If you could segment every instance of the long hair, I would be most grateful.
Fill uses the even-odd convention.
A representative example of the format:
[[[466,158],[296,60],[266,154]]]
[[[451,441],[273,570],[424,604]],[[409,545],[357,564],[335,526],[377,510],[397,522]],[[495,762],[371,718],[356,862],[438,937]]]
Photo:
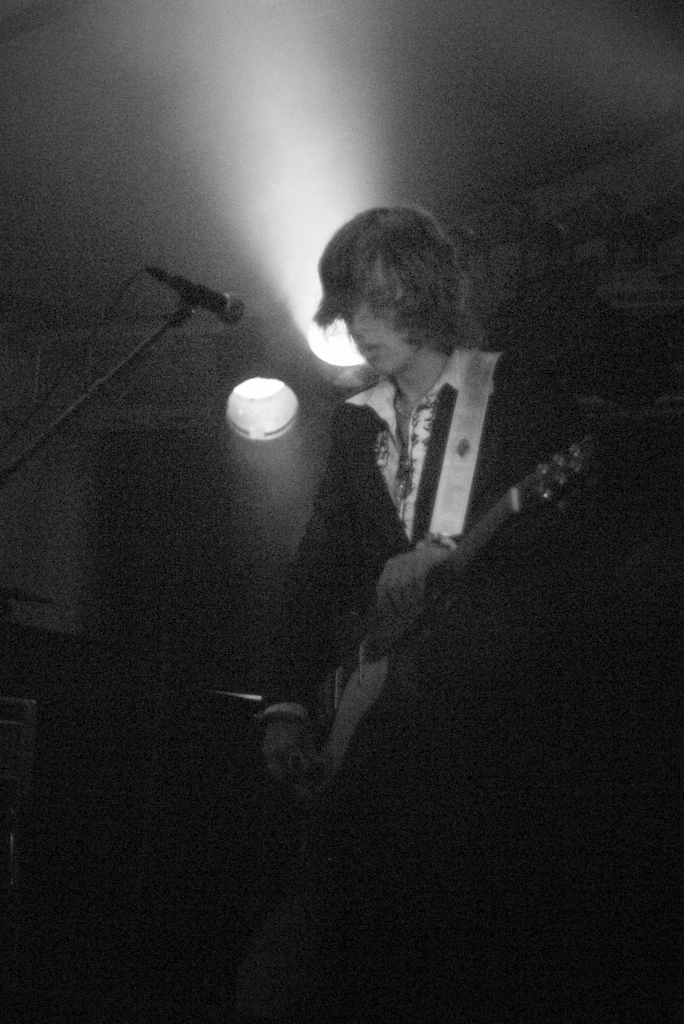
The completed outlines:
[[[349,322],[360,305],[365,302],[375,314],[387,317],[396,329],[406,330],[409,343],[449,353],[456,347],[473,347],[481,343],[481,335],[470,309],[468,281],[460,265],[456,245],[431,212],[415,206],[374,207],[357,215],[335,233],[324,250],[318,266],[323,295],[314,319],[323,328],[338,320]]]

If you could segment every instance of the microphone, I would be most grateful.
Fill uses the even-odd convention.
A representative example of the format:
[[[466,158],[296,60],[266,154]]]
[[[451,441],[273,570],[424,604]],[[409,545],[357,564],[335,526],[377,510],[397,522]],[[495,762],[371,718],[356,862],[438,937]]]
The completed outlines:
[[[196,284],[183,277],[170,275],[162,269],[154,267],[147,267],[146,272],[151,276],[167,285],[175,291],[186,305],[192,308],[201,308],[209,311],[228,324],[237,324],[245,312],[245,304],[241,299],[232,295],[221,293],[202,285]]]

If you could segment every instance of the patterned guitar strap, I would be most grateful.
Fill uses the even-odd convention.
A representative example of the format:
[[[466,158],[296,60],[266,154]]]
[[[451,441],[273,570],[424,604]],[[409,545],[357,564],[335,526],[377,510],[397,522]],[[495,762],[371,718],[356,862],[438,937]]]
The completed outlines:
[[[494,372],[500,353],[473,350],[465,353],[465,364],[462,368],[461,386],[458,391],[446,443],[429,526],[429,533],[448,537],[457,537],[462,535],[479,452],[489,399],[493,389]]]

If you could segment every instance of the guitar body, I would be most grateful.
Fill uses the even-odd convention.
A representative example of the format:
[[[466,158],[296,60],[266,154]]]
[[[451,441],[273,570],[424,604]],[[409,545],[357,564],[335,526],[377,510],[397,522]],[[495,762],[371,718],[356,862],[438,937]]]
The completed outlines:
[[[388,656],[386,655],[375,661],[365,661],[362,656],[346,682],[338,700],[333,721],[321,753],[328,763],[332,776],[336,775],[347,755],[351,742],[367,712],[377,703],[385,687],[389,667]]]

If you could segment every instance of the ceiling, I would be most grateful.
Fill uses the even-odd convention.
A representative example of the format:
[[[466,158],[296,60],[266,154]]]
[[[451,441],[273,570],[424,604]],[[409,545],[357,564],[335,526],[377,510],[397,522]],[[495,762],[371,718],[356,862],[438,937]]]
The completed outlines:
[[[679,0],[425,0],[420,6],[406,0],[163,0],[0,0],[0,129],[5,157],[0,175],[0,212],[4,229],[0,252],[3,292],[16,311],[44,302],[96,308],[138,270],[152,263],[246,297],[250,310],[281,308],[296,318],[297,292],[309,287],[321,245],[341,221],[367,204],[398,201],[421,202],[452,222],[543,183],[554,182],[672,134],[684,127],[684,31]]]

